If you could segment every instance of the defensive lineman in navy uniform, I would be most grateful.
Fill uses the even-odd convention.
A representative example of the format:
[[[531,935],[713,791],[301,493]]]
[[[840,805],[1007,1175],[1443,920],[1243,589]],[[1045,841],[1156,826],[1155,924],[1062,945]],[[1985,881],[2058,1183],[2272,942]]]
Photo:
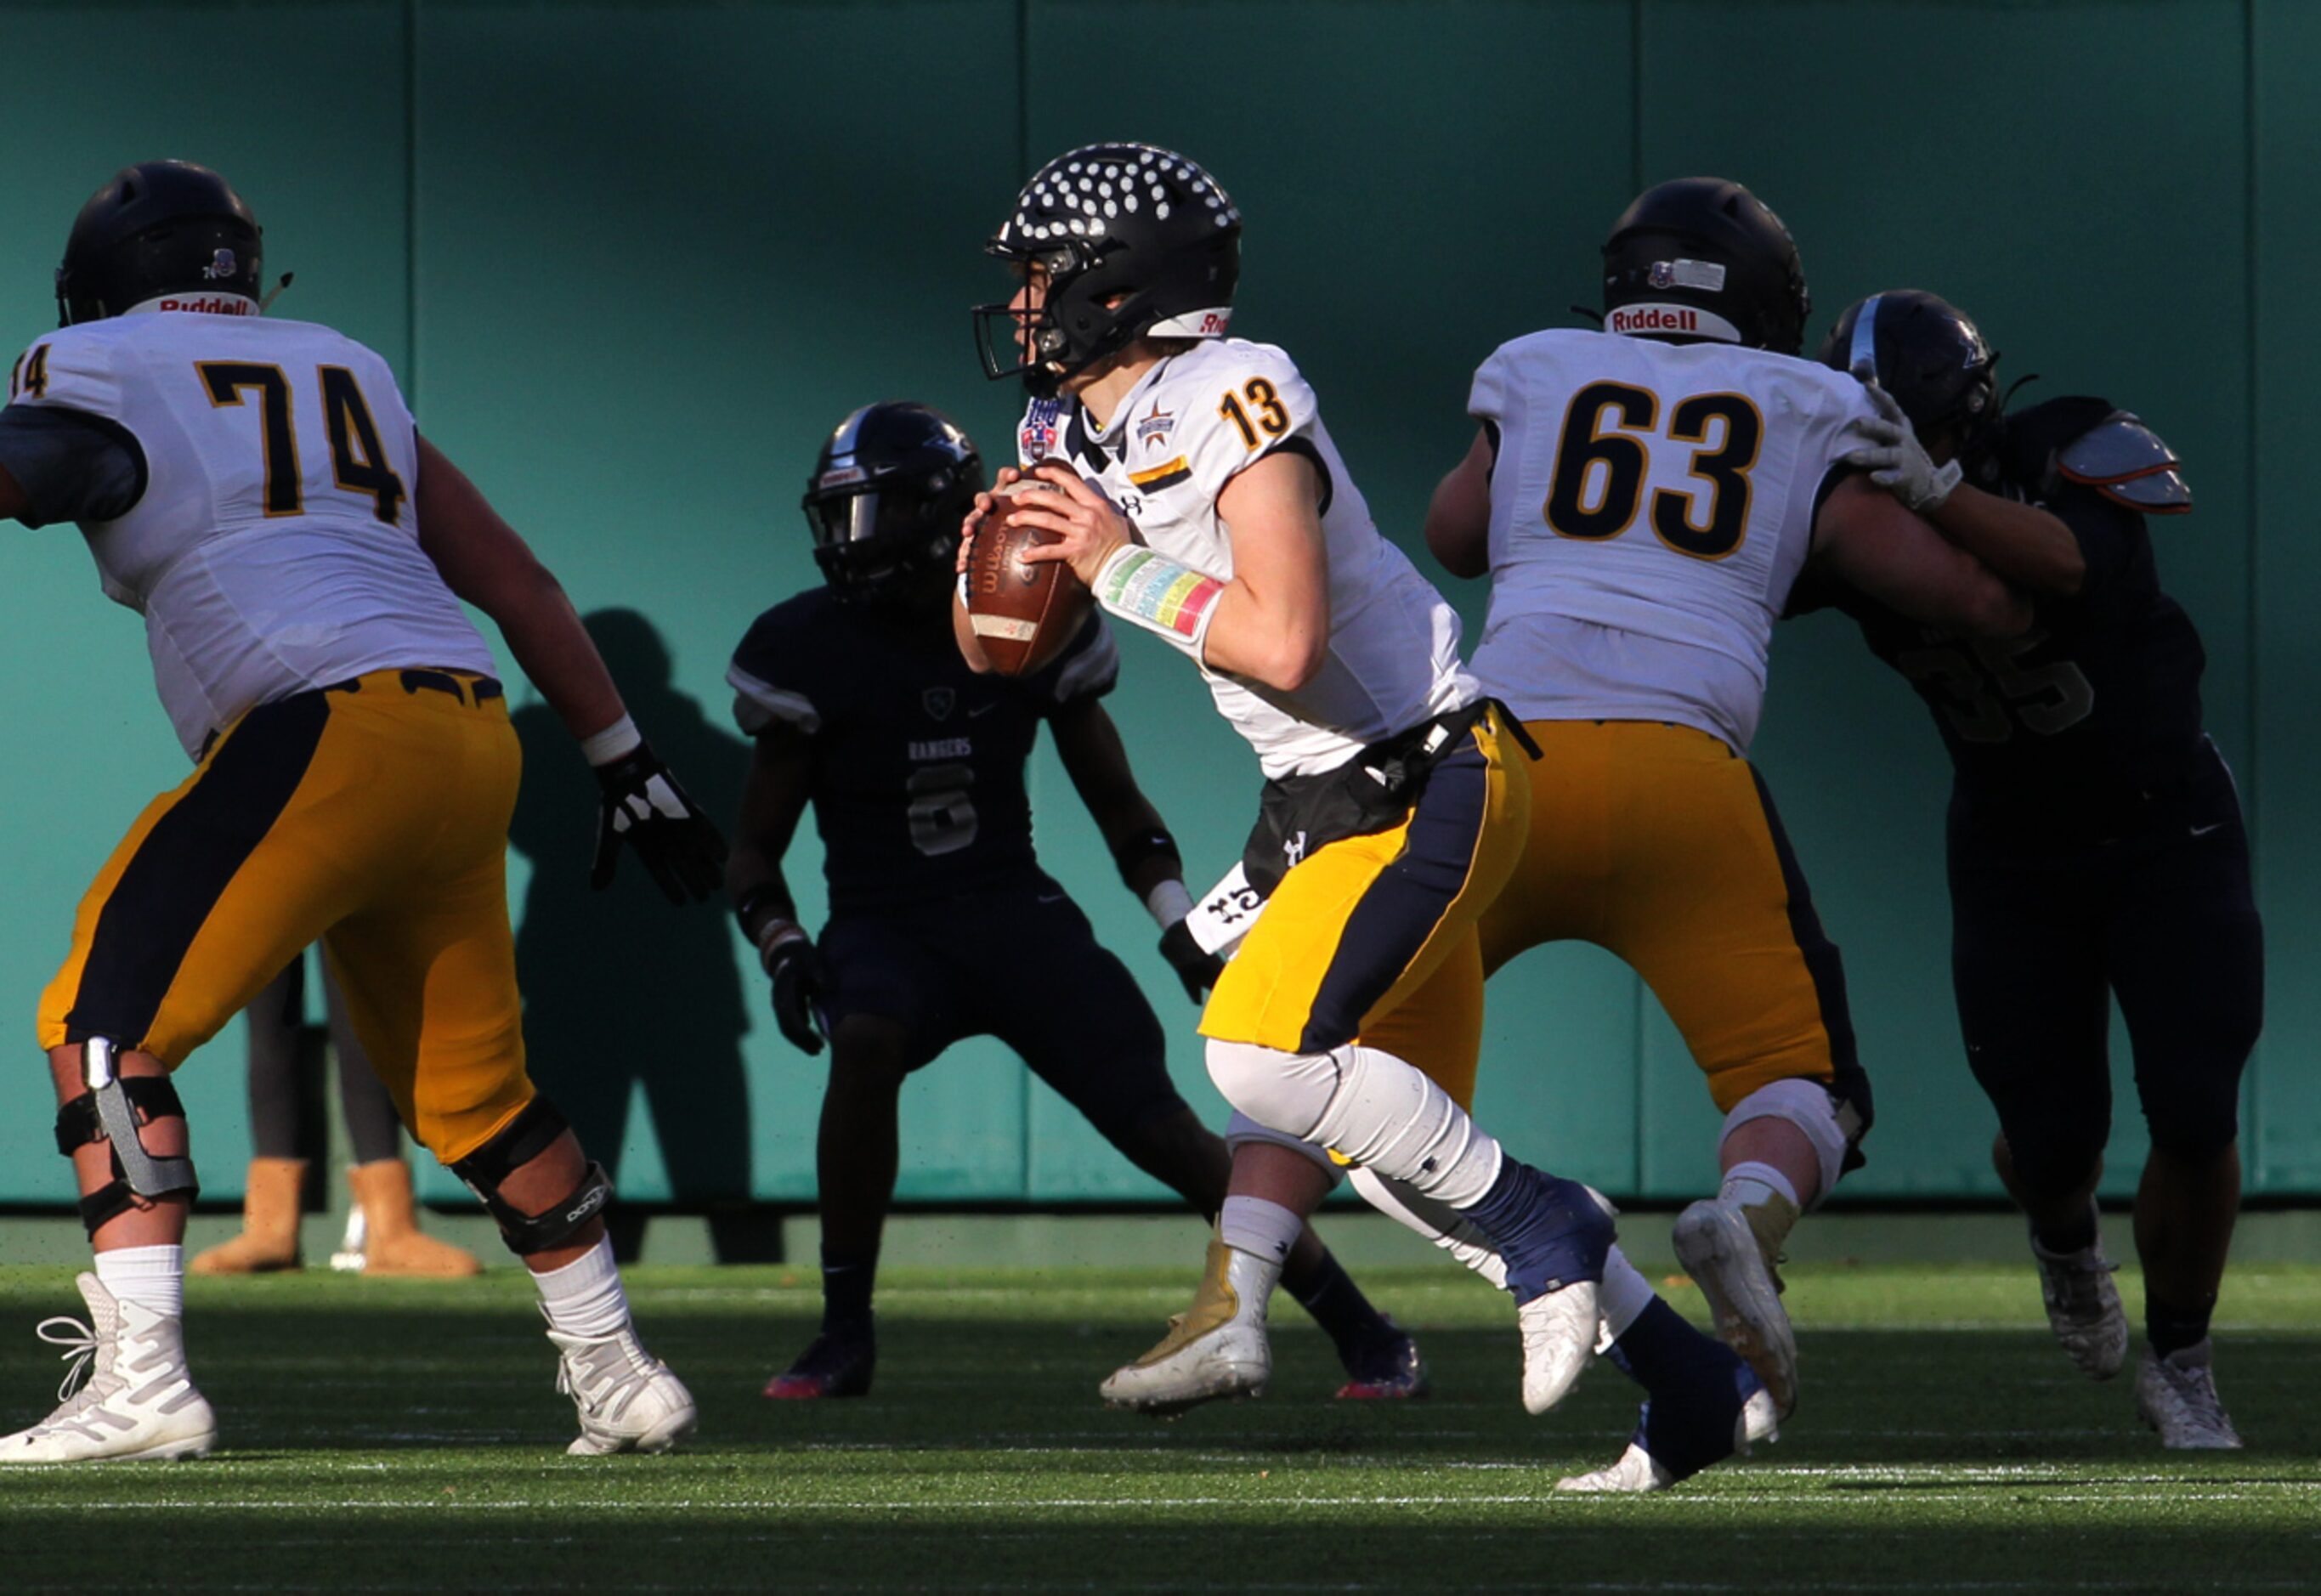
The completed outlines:
[[[1138,787],[1101,698],[1115,686],[1118,660],[1109,629],[1095,616],[1051,664],[1023,681],[971,672],[953,643],[948,616],[960,524],[985,480],[981,459],[962,432],[932,408],[903,403],[869,406],[847,417],[824,445],[803,501],[826,583],[770,608],[750,628],[729,670],[738,722],[757,745],[727,881],[744,932],[761,950],[781,1030],[808,1054],[833,1048],[817,1150],[825,1307],[823,1331],[765,1394],[804,1399],[864,1395],[873,1377],[872,1287],[884,1219],[897,1172],[897,1099],[906,1078],[965,1036],[997,1035],[1133,1162],[1212,1216],[1224,1202],[1230,1154],[1173,1089],[1160,1023],[1124,966],[1096,942],[1087,918],[1035,859],[1024,769],[1043,722],[1128,885],[1164,928],[1163,949],[1197,1002],[1217,968],[1184,934],[1185,892],[1177,846]],[[1286,1281],[1333,1337],[1350,1377],[1342,1397],[1416,1395],[1425,1378],[1415,1345],[1372,1309],[1309,1230],[1294,1248]],[[824,845],[831,915],[817,943],[800,926],[779,862],[809,803]]]
[[[195,1456],[212,1448],[217,1428],[185,1362],[181,1239],[196,1182],[173,1072],[310,943],[322,939],[359,1036],[413,1135],[476,1190],[533,1275],[582,1427],[573,1453],[666,1449],[693,1429],[693,1399],[636,1337],[600,1215],[611,1186],[528,1076],[503,874],[520,757],[490,652],[458,601],[484,610],[597,770],[604,798],[596,877],[605,882],[625,840],[678,902],[715,889],[724,844],[643,743],[562,589],[459,470],[417,433],[387,362],[328,327],[261,316],[259,232],[245,203],[213,171],[155,161],[121,171],[77,219],[56,283],[64,325],[17,360],[0,420],[0,517],[80,524],[110,597],[143,615],[158,689],[195,772],[145,808],[80,904],[67,962],[41,999],[38,1025],[59,1099],[58,1146],[73,1163],[96,1263],[77,1282],[94,1321],[67,1354],[89,1353],[87,1381],[43,1422],[0,1440],[0,1464]]]
[[[2035,597],[2035,625],[2019,638],[1981,643],[1929,630],[1851,595],[1839,598],[1877,654],[1906,675],[1934,712],[1956,771],[1948,826],[1954,987],[1970,1064],[1999,1115],[1993,1162],[2027,1215],[2051,1326],[2078,1367],[2101,1381],[2124,1366],[2129,1330],[2099,1236],[2095,1195],[2110,1121],[2107,991],[2117,999],[2134,1047],[2135,1083],[2153,1142],[2134,1204],[2134,1236],[2146,1281],[2146,1349],[2136,1377],[2137,1410],[2170,1448],[2239,1447],[2213,1381],[2208,1330],[2240,1197],[2236,1111],[2240,1075],[2262,1024],[2262,946],[2244,829],[2230,771],[2201,724],[2202,649],[2189,617],[2161,588],[2144,517],[2189,510],[2191,495],[2169,449],[2138,419],[2098,397],[2065,397],[2001,416],[1991,351],[1971,320],[1931,293],[1875,295],[1848,310],[1822,347],[1825,362],[1874,377],[1886,394],[1892,487],[1913,507],[1956,496],[1987,502],[1961,544]]]

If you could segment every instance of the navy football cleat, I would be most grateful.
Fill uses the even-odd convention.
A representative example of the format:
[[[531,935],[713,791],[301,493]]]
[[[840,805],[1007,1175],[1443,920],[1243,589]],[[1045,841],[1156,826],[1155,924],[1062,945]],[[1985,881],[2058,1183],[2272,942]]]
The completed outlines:
[[[858,1330],[824,1331],[817,1335],[789,1368],[769,1382],[761,1394],[778,1401],[860,1397],[869,1394],[876,1362],[875,1339],[867,1323]]]
[[[1427,1396],[1432,1387],[1428,1370],[1415,1340],[1385,1316],[1380,1318],[1392,1333],[1350,1348],[1342,1348],[1340,1354],[1348,1379],[1334,1394],[1337,1400],[1407,1400]]]

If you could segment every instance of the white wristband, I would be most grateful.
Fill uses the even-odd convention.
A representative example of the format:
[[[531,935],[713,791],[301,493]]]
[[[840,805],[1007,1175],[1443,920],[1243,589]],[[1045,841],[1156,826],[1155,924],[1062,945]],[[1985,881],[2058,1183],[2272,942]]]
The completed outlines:
[[[1099,605],[1115,615],[1160,636],[1200,661],[1204,641],[1226,582],[1196,570],[1148,547],[1124,543],[1111,553],[1100,567],[1092,590]]]
[[[643,741],[631,716],[624,713],[619,720],[583,740],[580,746],[585,759],[593,767],[603,766],[624,756],[642,745]]]
[[[1160,881],[1145,895],[1145,902],[1148,911],[1164,932],[1190,914],[1194,902],[1181,880],[1170,879]]]

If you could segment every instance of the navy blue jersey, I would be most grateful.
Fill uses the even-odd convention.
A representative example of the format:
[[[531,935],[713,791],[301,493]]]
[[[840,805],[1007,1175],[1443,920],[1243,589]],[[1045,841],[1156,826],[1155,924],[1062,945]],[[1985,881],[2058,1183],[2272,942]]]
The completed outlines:
[[[1917,624],[1849,590],[1828,596],[1860,624],[1870,650],[1906,676],[1934,713],[1955,768],[1957,808],[1965,824],[2103,836],[2136,825],[2136,816],[2195,781],[2203,760],[2199,683],[2206,655],[2187,613],[2162,590],[2144,516],[2095,491],[2055,478],[2048,467],[2054,427],[2041,427],[2054,406],[2088,407],[2088,401],[2061,400],[2007,417],[2010,447],[1999,451],[2006,472],[1998,489],[2041,504],[2071,528],[2086,561],[2086,580],[2078,595],[2038,595],[2031,630],[2014,639],[1964,639]]]
[[[1041,719],[1066,703],[1109,692],[1118,674],[1116,649],[1100,617],[1094,615],[1065,652],[1039,675],[1021,680],[971,671],[960,655],[947,619],[845,602],[828,588],[815,588],[779,604],[753,622],[728,668],[737,722],[751,736],[780,723],[806,735],[813,755],[810,798],[824,850],[832,914],[896,907],[1016,880],[1036,872],[1024,771]]]

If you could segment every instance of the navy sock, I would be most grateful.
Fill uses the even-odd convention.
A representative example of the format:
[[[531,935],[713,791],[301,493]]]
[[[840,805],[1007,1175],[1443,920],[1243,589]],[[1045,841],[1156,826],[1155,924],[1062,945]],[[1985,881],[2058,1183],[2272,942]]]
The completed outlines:
[[[1704,1368],[1712,1363],[1726,1372],[1738,1358],[1718,1341],[1700,1332],[1663,1300],[1656,1297],[1612,1345],[1617,1365],[1652,1394],[1698,1382]]]
[[[2213,1304],[2195,1309],[2177,1309],[2146,1296],[2146,1333],[2148,1345],[2154,1354],[2161,1357],[2196,1345],[2208,1336]]]
[[[1325,1253],[1320,1268],[1291,1288],[1293,1296],[1341,1350],[1362,1347],[1397,1334],[1331,1254]]]
[[[1636,1436],[1653,1458],[1681,1480],[1732,1455],[1742,1402],[1741,1359],[1721,1343],[1696,1329],[1664,1301],[1655,1299],[1614,1345],[1610,1354],[1616,1365],[1645,1387],[1648,1393]]]
[[[2098,1210],[2091,1202],[2081,1216],[2051,1233],[2043,1231],[2034,1224],[2032,1228],[2034,1237],[2043,1249],[2052,1254],[2066,1254],[2078,1252],[2094,1245],[2098,1236]]]
[[[1579,1183],[1553,1177],[1506,1156],[1491,1188],[1474,1204],[1460,1211],[1480,1228],[1500,1254],[1506,1266],[1508,1289],[1521,1303],[1578,1281],[1601,1278],[1602,1247],[1609,1245],[1612,1224]]]
[[[823,1326],[825,1332],[865,1328],[869,1321],[878,1256],[876,1248],[859,1254],[839,1251],[825,1245],[822,1250],[822,1270],[824,1309]]]

